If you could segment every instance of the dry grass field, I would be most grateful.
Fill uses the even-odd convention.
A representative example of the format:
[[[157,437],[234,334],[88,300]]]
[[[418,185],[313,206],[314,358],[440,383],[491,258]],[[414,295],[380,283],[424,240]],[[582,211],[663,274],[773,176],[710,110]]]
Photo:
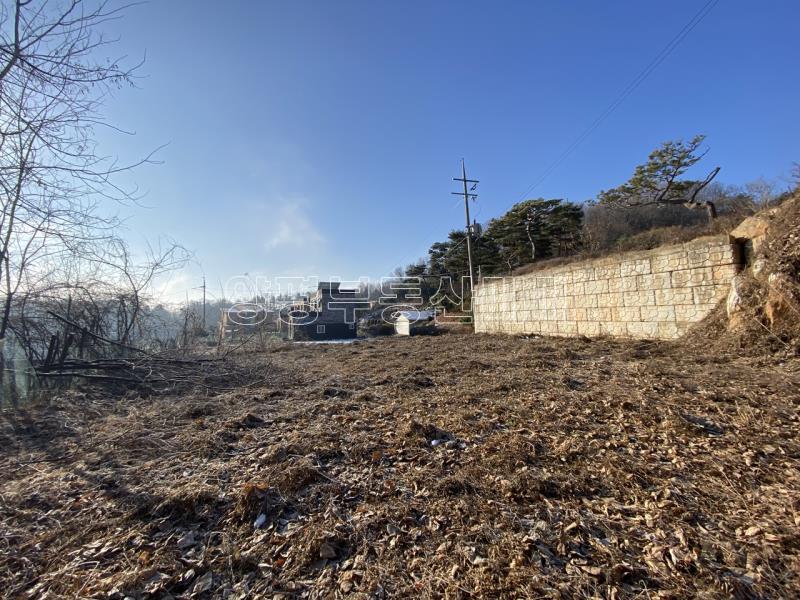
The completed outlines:
[[[97,390],[65,393],[48,405],[0,415],[0,589],[6,598],[159,598],[429,597],[608,597],[800,597],[800,360],[704,352],[702,347],[667,343],[451,335],[381,339],[342,345],[276,345],[267,353],[237,356],[259,375],[253,384],[228,389],[200,390],[179,396],[112,395]]]

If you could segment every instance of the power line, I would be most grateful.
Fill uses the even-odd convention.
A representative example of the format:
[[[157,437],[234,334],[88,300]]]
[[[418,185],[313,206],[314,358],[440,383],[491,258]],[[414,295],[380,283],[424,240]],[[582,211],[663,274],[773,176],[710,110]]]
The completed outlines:
[[[709,0],[663,48],[651,61],[623,90],[617,98],[610,104],[601,113],[546,169],[538,179],[521,194],[518,201],[524,200],[527,195],[536,188],[567,158],[579,147],[581,143],[595,131],[603,121],[609,117],[670,54],[683,40],[714,8],[720,0]],[[467,238],[458,242],[446,250],[445,255],[458,248],[465,242],[469,242],[469,224]],[[454,194],[462,195],[463,194],[454,192]]]
[[[705,17],[718,4],[719,0],[709,0],[634,79],[628,85],[612,103],[591,123],[587,129],[574,140],[521,195],[519,200],[524,200],[527,195],[536,188],[568,157],[575,151],[586,138],[598,128],[600,124],[614,112],[638,87],[672,52],[685,38]]]

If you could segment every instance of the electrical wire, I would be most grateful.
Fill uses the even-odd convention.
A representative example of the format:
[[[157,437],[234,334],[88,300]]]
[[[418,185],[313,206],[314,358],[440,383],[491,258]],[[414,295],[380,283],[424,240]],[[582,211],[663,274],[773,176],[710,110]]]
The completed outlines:
[[[639,86],[672,52],[685,38],[705,17],[718,4],[719,0],[709,0],[653,59],[628,85],[612,103],[608,105],[605,109],[545,170],[520,196],[518,201],[524,200],[526,196],[535,189],[599,127]]]
[[[719,0],[709,0],[664,47],[651,61],[623,90],[614,101],[605,108],[600,114],[545,170],[520,196],[518,201],[524,200],[527,195],[535,189],[565,160],[621,105],[674,50],[703,19],[710,13],[719,2]],[[466,242],[466,237],[446,250],[444,256],[457,249]]]

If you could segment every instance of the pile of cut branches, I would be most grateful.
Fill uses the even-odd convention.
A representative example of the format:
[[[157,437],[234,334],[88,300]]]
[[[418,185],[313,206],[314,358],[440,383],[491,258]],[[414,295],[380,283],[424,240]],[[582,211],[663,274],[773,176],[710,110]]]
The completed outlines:
[[[246,368],[226,358],[177,357],[144,353],[132,358],[103,358],[91,360],[68,359],[56,364],[42,365],[35,368],[40,379],[60,381],[78,378],[85,381],[90,381],[160,393],[182,391],[195,388],[205,388],[219,390],[244,383],[252,382],[251,374]]]
[[[79,333],[81,339],[88,337],[94,341],[94,357],[88,358],[69,356],[70,343],[75,337],[72,332],[65,333],[63,344],[57,336],[53,336],[46,358],[41,364],[35,366],[36,376],[49,387],[78,381],[103,385],[117,389],[133,389],[149,393],[173,393],[196,389],[204,389],[208,391],[225,391],[234,387],[248,386],[259,382],[256,372],[248,368],[241,359],[234,360],[229,358],[230,352],[220,357],[212,357],[201,355],[188,355],[176,350],[154,353],[102,337],[55,313],[49,314],[67,325],[70,329]]]

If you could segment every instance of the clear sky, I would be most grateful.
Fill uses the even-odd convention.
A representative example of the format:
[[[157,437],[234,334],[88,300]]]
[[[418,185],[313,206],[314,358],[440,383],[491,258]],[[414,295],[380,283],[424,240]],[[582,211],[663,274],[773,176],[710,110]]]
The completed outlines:
[[[137,89],[123,89],[106,105],[110,122],[136,132],[135,138],[100,133],[102,150],[128,160],[166,142],[158,156],[164,164],[140,168],[134,175],[149,208],[122,207],[132,241],[169,235],[193,250],[216,294],[220,282],[241,274],[377,277],[426,255],[427,247],[464,223],[463,203],[452,195],[463,156],[470,176],[481,181],[472,214],[483,222],[530,196],[584,201],[626,180],[651,149],[665,140],[705,133],[710,151],[703,166],[722,166],[720,181],[739,184],[760,177],[786,182],[792,162],[800,160],[800,96],[798,28],[800,1],[721,0],[647,78],[556,169],[547,169],[690,21],[706,1],[677,0],[672,2],[352,0],[320,1],[153,0],[128,10],[125,19],[110,26],[110,34],[122,36],[118,48],[132,62],[147,53]],[[169,293],[182,297],[187,289],[200,284],[201,270],[197,266],[171,279]],[[533,191],[526,190],[549,173]]]

